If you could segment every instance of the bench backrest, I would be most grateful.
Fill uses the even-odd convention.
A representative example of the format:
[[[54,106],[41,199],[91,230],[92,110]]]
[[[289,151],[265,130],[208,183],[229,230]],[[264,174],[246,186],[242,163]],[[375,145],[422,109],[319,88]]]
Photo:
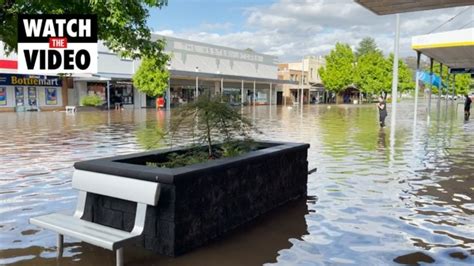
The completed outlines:
[[[156,205],[160,194],[160,184],[158,183],[135,179],[87,171],[79,170],[75,170],[73,175],[72,186],[79,190],[126,200],[154,206]]]

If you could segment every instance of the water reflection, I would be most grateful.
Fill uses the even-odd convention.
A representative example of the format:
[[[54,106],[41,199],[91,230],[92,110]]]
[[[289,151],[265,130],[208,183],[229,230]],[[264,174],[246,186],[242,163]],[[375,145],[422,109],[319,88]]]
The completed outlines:
[[[308,177],[308,200],[285,207],[217,242],[176,259],[157,256],[136,248],[126,250],[125,259],[135,265],[259,265],[265,263],[281,265],[334,265],[345,264],[378,265],[405,263],[412,264],[432,261],[438,264],[473,264],[474,242],[474,164],[474,123],[463,121],[462,111],[455,103],[431,112],[431,122],[427,123],[426,103],[420,102],[416,105],[401,102],[398,106],[395,132],[390,128],[380,129],[377,122],[377,109],[372,106],[306,106],[302,108],[271,107],[245,107],[240,110],[254,121],[265,134],[265,139],[309,142],[311,146],[308,158],[310,169],[317,167],[318,171]],[[27,219],[31,216],[74,208],[77,193],[71,189],[72,165],[75,161],[135,152],[150,147],[164,147],[170,143],[158,141],[157,135],[168,128],[170,113],[151,110],[81,113],[73,115],[57,112],[0,114],[0,264],[37,265],[66,265],[81,262],[86,265],[113,264],[113,253],[67,238],[64,255],[59,261],[55,257],[55,234],[27,224]],[[180,144],[192,141],[187,131],[180,133]]]

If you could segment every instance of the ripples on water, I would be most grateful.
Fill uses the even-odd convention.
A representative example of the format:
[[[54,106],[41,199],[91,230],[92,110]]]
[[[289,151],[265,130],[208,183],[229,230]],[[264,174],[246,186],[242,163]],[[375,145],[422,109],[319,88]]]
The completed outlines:
[[[308,177],[308,200],[290,204],[265,216],[224,238],[196,251],[174,259],[155,255],[137,248],[126,249],[125,259],[131,264],[148,265],[257,265],[273,262],[278,265],[382,265],[402,263],[414,264],[432,262],[439,265],[474,264],[474,121],[465,123],[462,119],[462,107],[442,104],[438,114],[435,107],[428,123],[425,106],[420,106],[414,127],[413,105],[403,103],[399,106],[395,132],[378,128],[376,110],[371,106],[305,106],[302,113],[299,108],[273,107],[246,108],[242,110],[264,133],[263,139],[307,142],[311,144],[308,161],[310,168],[317,167],[318,171]],[[29,225],[27,221],[29,217],[55,211],[74,210],[77,193],[71,189],[72,164],[77,161],[140,151],[147,147],[167,145],[156,141],[154,135],[168,125],[166,112],[151,110],[67,114],[60,112],[23,113],[1,113],[0,119],[0,264],[37,265],[68,265],[78,261],[88,265],[114,264],[114,253],[66,237],[65,257],[56,260],[54,233]],[[189,138],[183,134],[183,143],[189,142]]]

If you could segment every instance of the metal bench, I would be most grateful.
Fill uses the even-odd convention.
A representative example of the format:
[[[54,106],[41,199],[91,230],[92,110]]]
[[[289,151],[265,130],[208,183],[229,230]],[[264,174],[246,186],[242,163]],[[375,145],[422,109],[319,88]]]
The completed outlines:
[[[123,265],[123,247],[128,244],[136,240],[142,233],[144,229],[147,205],[156,206],[160,193],[160,187],[159,183],[152,182],[105,174],[79,170],[75,170],[72,182],[72,186],[79,190],[77,205],[75,212],[72,216],[59,213],[54,213],[29,219],[30,223],[58,233],[58,256],[62,256],[63,248],[63,235],[70,236],[100,247],[111,250],[116,252],[116,265]],[[93,193],[131,201],[137,202],[137,208],[134,227],[131,232],[124,231],[80,219],[83,217],[87,193]]]

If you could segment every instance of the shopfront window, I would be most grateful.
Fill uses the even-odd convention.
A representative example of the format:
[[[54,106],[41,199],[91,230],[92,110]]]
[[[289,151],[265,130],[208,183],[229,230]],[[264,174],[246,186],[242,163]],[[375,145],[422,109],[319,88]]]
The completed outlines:
[[[96,95],[100,97],[101,97],[102,101],[105,102],[107,101],[106,96],[106,84],[104,83],[96,83],[88,82],[87,85],[87,95]]]
[[[57,88],[45,88],[45,96],[46,105],[57,105]]]
[[[134,103],[134,101],[133,86],[131,82],[117,82],[110,85],[111,101],[112,104],[119,103],[126,105],[130,105]]]
[[[22,87],[15,87],[15,96],[16,106],[24,106],[24,88]]]
[[[7,105],[7,88],[5,87],[0,87],[0,106],[4,106]]]

